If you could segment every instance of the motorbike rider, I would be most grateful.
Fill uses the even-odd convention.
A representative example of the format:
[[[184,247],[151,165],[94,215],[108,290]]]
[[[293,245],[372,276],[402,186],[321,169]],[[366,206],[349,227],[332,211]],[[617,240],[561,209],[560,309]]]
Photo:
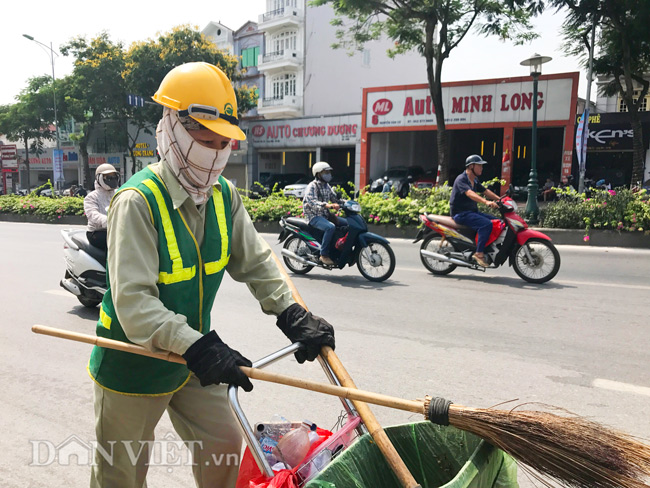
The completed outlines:
[[[314,164],[312,168],[314,179],[307,187],[303,199],[303,211],[311,226],[324,232],[321,244],[321,253],[320,260],[324,265],[332,266],[336,263],[330,258],[331,247],[336,227],[348,225],[346,219],[338,217],[330,212],[330,209],[338,210],[344,201],[338,197],[329,184],[332,177],[332,167],[326,162],[321,161]]]
[[[498,200],[499,198],[495,193],[482,186],[478,177],[483,173],[483,165],[488,163],[478,155],[470,155],[466,160],[465,171],[458,176],[454,182],[450,199],[450,210],[451,216],[456,223],[470,227],[477,231],[477,243],[476,250],[472,257],[475,262],[484,268],[490,266],[484,259],[484,250],[491,233],[493,216],[479,212],[477,201],[493,208],[498,208],[497,202],[488,200],[478,193],[482,193],[491,200]]]
[[[95,173],[94,191],[90,192],[84,199],[84,212],[88,220],[87,230],[86,234],[90,244],[104,251],[107,251],[107,212],[112,198],[119,184],[119,174],[114,166],[107,163],[98,166]]]
[[[108,215],[108,288],[101,305],[96,335],[138,344],[152,351],[169,351],[184,356],[187,366],[95,346],[88,367],[94,385],[97,446],[90,487],[143,487],[150,458],[149,445],[160,417],[167,411],[174,427],[192,453],[192,467],[197,487],[234,487],[238,472],[238,463],[214,463],[214,457],[241,453],[242,437],[227,401],[227,384],[235,384],[249,392],[254,386],[238,367],[252,363],[221,340],[213,327],[219,331],[227,323],[236,323],[239,317],[226,315],[223,306],[212,308],[225,271],[236,281],[245,282],[266,314],[277,316],[277,325],[292,342],[300,342],[307,347],[294,353],[299,363],[316,359],[323,345],[335,347],[333,327],[294,302],[290,289],[275,262],[269,245],[256,231],[234,186],[221,175],[230,156],[230,139],[246,139],[239,126],[236,95],[229,78],[217,67],[201,61],[178,66],[167,73],[153,99],[164,107],[156,135],[161,161],[145,168],[129,179],[113,197]],[[112,453],[108,461],[101,452]]]

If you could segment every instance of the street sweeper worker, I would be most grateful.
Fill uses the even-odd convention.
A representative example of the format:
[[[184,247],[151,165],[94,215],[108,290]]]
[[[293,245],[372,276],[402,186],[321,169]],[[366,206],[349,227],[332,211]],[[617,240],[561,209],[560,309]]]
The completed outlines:
[[[257,233],[236,189],[221,175],[229,158],[231,139],[244,140],[246,135],[240,130],[235,93],[227,76],[220,69],[205,62],[193,62],[176,67],[167,74],[152,99],[164,107],[156,133],[160,162],[149,166],[131,177],[115,194],[108,213],[108,288],[101,305],[96,335],[140,345],[151,351],[169,351],[183,356],[188,366],[99,347],[93,349],[88,368],[94,384],[97,448],[90,487],[144,487],[155,426],[166,410],[176,431],[193,453],[193,476],[198,487],[234,487],[238,471],[238,463],[214,461],[240,455],[243,440],[226,401],[227,384],[234,384],[249,392],[254,387],[238,367],[251,365],[251,361],[219,339],[223,326],[236,324],[240,317],[224,313],[224,306],[215,298],[225,271],[236,281],[245,282],[265,313],[277,316],[277,325],[292,342],[302,342],[306,347],[296,352],[297,362],[314,361],[323,345],[335,347],[333,327],[294,302],[291,291],[278,269],[268,245]],[[247,333],[255,338],[254,329]]]
[[[450,200],[450,215],[456,223],[470,227],[477,231],[477,242],[476,251],[472,257],[477,264],[483,267],[490,266],[484,259],[484,249],[492,230],[492,216],[478,211],[477,201],[493,208],[498,208],[497,202],[489,200],[496,200],[500,199],[495,193],[486,188],[480,183],[479,178],[483,170],[483,165],[488,163],[477,155],[470,155],[466,160],[465,171],[456,178],[453,185]],[[478,194],[482,193],[485,197]]]
[[[333,237],[337,226],[343,226],[347,225],[346,219],[338,217],[330,212],[330,209],[338,210],[344,202],[338,197],[329,184],[332,177],[332,167],[326,162],[321,161],[314,164],[312,168],[314,179],[307,187],[303,199],[303,211],[311,226],[323,232],[320,261],[327,266],[332,266],[336,263],[330,258]]]
[[[90,244],[102,250],[106,251],[107,247],[107,210],[111,200],[119,184],[119,174],[114,166],[107,163],[98,166],[95,173],[94,191],[90,192],[84,199],[84,212],[88,221],[86,234]]]

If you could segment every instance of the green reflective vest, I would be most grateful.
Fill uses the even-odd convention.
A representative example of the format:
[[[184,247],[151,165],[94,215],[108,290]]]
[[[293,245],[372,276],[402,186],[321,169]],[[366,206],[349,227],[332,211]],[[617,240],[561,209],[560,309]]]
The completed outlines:
[[[204,334],[210,331],[210,312],[226,266],[230,257],[232,229],[231,210],[232,189],[225,178],[220,177],[221,191],[215,187],[212,198],[206,204],[204,239],[200,249],[179,208],[175,210],[164,183],[150,168],[145,168],[127,181],[119,191],[136,191],[144,197],[148,205],[152,221],[159,238],[159,272],[158,283],[159,297],[165,307],[174,312],[185,316],[189,325]],[[171,393],[181,388],[189,380],[190,373],[185,365],[95,346],[92,352],[88,367],[91,377],[104,388],[125,394],[142,395],[162,395]],[[101,304],[99,320],[96,329],[97,336],[132,343],[126,336],[116,315],[112,298],[112,290],[109,286]]]

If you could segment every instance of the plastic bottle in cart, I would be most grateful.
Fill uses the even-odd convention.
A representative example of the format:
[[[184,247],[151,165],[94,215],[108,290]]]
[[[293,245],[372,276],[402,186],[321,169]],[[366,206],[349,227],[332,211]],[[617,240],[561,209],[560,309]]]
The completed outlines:
[[[273,451],[279,440],[285,434],[291,430],[291,422],[276,413],[269,423],[261,423],[256,426],[256,434],[259,440],[263,452],[269,464],[274,465],[277,461],[276,457],[273,455]]]
[[[309,438],[310,426],[304,423],[299,428],[293,429],[286,434],[279,440],[272,453],[277,460],[283,462],[292,468],[298,466],[304,458],[309,450],[311,444]]]
[[[306,422],[309,427],[310,430],[308,434],[310,445],[314,444],[314,443],[320,439],[320,437],[317,432],[317,425],[313,423]]]

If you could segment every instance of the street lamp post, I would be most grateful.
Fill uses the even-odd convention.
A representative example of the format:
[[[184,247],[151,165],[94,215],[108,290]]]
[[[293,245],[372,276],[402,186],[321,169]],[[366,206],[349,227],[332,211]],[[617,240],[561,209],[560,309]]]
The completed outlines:
[[[61,158],[61,152],[59,128],[58,122],[56,94],[55,80],[54,63],[54,55],[58,56],[59,54],[53,50],[51,41],[49,46],[37,40],[32,36],[23,33],[23,37],[24,37],[40,45],[49,50],[50,60],[51,58],[52,77],[54,112],[54,119],[58,158]],[[53,179],[58,189],[59,183],[56,177],[56,171],[54,162],[57,158],[53,157]]]
[[[537,163],[537,116],[538,80],[541,73],[541,66],[553,58],[546,56],[542,56],[536,53],[529,58],[521,62],[520,65],[530,67],[530,73],[533,78],[533,94],[531,148],[531,167],[527,189],[528,195],[525,213],[530,223],[535,224],[538,222],[539,209],[537,203],[538,186]]]

